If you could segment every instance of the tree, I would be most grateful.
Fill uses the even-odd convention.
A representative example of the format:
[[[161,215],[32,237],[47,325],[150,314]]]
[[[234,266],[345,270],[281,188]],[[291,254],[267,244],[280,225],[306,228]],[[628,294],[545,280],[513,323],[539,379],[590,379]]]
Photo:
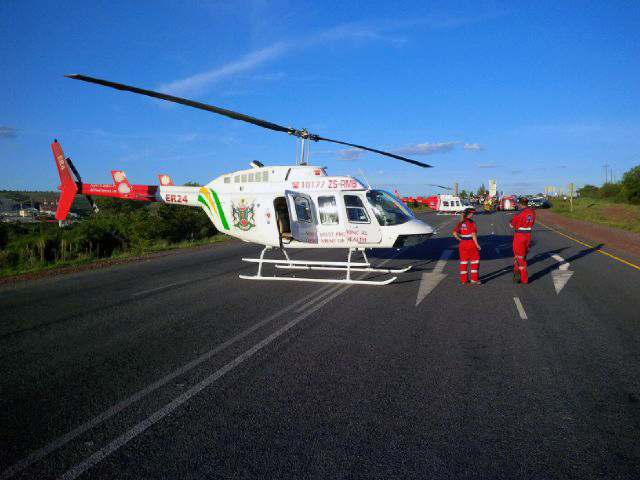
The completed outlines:
[[[620,199],[621,188],[620,184],[616,183],[610,183],[608,182],[603,184],[603,185],[599,190],[599,197],[603,198],[616,200],[614,199]]]
[[[621,183],[621,191],[624,198],[631,203],[640,204],[640,165],[639,165],[624,173]]]
[[[598,187],[588,184],[586,185],[576,191],[580,197],[587,197],[596,198],[598,195]]]
[[[483,183],[478,189],[477,192],[478,195],[485,195],[487,192],[485,187]]]

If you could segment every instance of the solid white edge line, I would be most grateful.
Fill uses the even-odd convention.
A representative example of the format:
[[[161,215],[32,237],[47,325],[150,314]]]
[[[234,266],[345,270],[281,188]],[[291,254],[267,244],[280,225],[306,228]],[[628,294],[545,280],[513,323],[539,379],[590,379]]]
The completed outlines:
[[[513,297],[515,304],[521,319],[525,320],[528,319],[527,315],[521,302],[519,298],[520,297]]]

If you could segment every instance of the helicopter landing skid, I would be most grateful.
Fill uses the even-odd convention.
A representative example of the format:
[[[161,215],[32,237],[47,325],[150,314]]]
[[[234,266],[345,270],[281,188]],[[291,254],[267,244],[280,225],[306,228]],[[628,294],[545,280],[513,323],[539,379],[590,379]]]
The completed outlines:
[[[361,252],[366,262],[351,262],[351,256],[355,248],[349,248],[348,261],[344,262],[291,260],[285,250],[282,250],[287,260],[278,260],[264,259],[264,253],[272,247],[265,247],[261,253],[260,258],[244,258],[241,260],[258,264],[258,274],[253,276],[242,275],[238,276],[243,279],[256,280],[294,281],[303,282],[330,283],[367,285],[386,285],[391,283],[398,278],[394,277],[383,281],[365,280],[354,280],[350,277],[351,272],[385,273],[403,273],[409,270],[411,266],[401,269],[388,269],[372,268],[364,251]],[[270,276],[262,276],[262,267],[264,263],[271,264],[275,264],[275,268],[287,269],[310,270],[327,270],[342,271],[346,272],[346,278],[341,279],[315,278],[282,277]]]

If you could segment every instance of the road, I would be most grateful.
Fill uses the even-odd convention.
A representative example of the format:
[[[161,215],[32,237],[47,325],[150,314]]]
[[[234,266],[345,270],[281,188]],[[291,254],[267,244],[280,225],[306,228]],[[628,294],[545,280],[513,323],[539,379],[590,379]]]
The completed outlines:
[[[206,249],[0,287],[0,479],[67,478],[333,478],[528,478],[640,478],[640,271],[537,224],[534,230],[529,271],[530,285],[512,284],[509,213],[477,214],[481,246],[481,286],[459,285],[457,249],[452,235],[454,217],[423,215],[439,232],[427,243],[403,252],[381,251],[369,256],[379,264],[414,267],[388,287],[242,281],[237,275],[254,273],[255,267],[239,259],[259,254],[258,246],[233,242]],[[295,251],[295,258],[341,259],[335,251]]]

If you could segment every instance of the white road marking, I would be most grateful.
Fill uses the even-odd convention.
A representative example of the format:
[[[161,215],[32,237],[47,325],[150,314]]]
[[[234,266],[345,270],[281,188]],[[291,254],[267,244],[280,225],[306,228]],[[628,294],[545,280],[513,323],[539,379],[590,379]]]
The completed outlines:
[[[72,480],[78,477],[152,426],[223,376],[248,359],[299,323],[307,317],[351,287],[351,285],[346,285],[318,304],[300,315],[246,351],[202,381],[185,392],[148,417],[92,455],[65,472],[60,478],[64,480]]]
[[[273,314],[230,339],[179,368],[101,413],[97,416],[35,451],[28,456],[14,464],[0,473],[0,480],[5,480],[28,467],[69,442],[112,417],[177,377],[185,373],[267,324],[289,311],[306,302],[313,296],[318,294],[318,290],[315,291]],[[319,291],[328,287],[323,286]]]
[[[447,275],[442,273],[447,261],[453,252],[453,250],[445,250],[436,264],[432,272],[426,272],[422,274],[420,285],[419,287],[415,305],[418,306],[423,300]]]
[[[527,315],[521,302],[519,298],[517,297],[513,297],[515,304],[521,319],[525,320],[528,319]]]
[[[551,257],[558,261],[559,265],[558,270],[552,270],[551,275],[554,287],[556,294],[559,294],[564,287],[572,276],[574,272],[569,270],[570,263],[557,254],[552,254]]]
[[[567,270],[571,264],[565,260],[560,256],[557,254],[553,254],[550,256],[560,263],[559,269],[562,270]]]
[[[446,250],[442,253],[441,257],[436,264],[432,272],[435,273],[442,273],[446,265],[448,259],[449,259],[453,252],[453,250]]]
[[[340,284],[336,285],[331,285],[329,289],[328,287],[325,292],[320,293],[314,298],[305,303],[301,306],[295,310],[295,313],[299,313],[303,311],[327,295],[331,293],[340,288]]]

